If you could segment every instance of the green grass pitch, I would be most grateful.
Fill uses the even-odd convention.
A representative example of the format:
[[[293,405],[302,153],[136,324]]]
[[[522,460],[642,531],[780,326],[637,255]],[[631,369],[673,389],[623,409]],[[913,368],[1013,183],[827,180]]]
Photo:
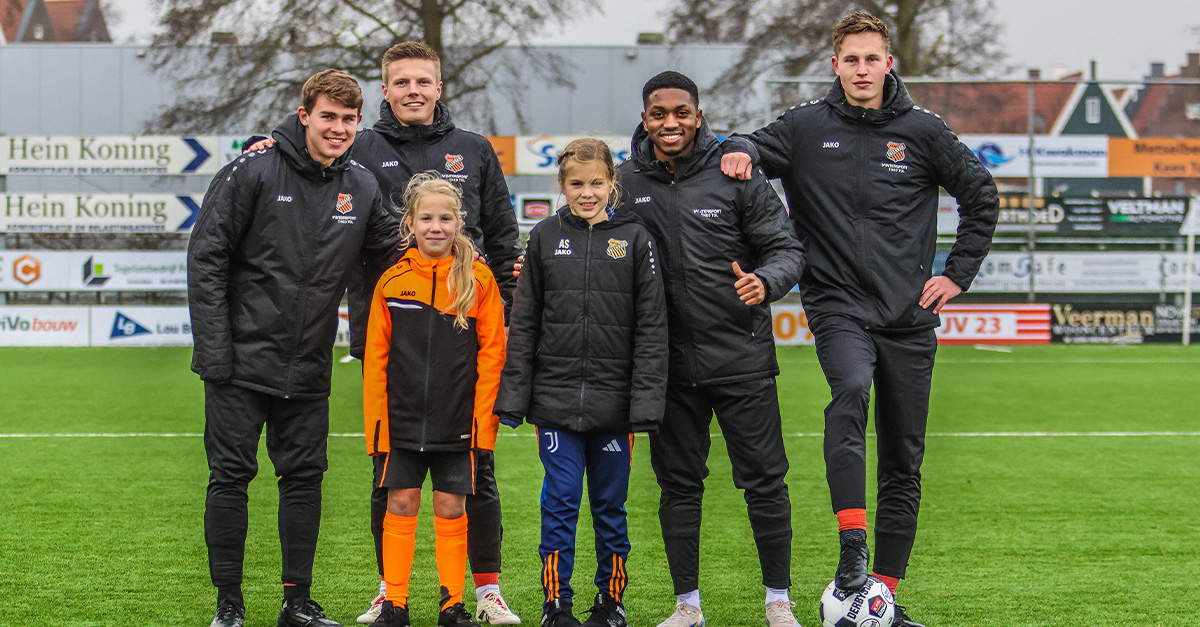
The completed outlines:
[[[920,529],[909,571],[898,597],[914,617],[936,627],[1079,625],[1200,625],[1200,519],[1195,492],[1200,483],[1199,350],[1175,346],[1101,347],[1042,346],[997,353],[964,347],[941,347],[934,381]],[[0,349],[0,606],[0,625],[207,625],[215,608],[203,541],[202,514],[207,472],[201,439],[193,435],[122,437],[8,437],[14,434],[196,434],[203,431],[202,384],[188,369],[189,349],[6,349]],[[801,624],[817,627],[817,601],[836,565],[836,521],[830,511],[819,438],[828,392],[810,346],[779,349],[794,535],[792,595]],[[369,465],[362,437],[332,437],[313,593],[332,617],[349,625],[374,595],[377,586],[368,523]],[[712,627],[762,625],[763,593],[744,503],[732,483],[721,439],[713,440],[702,541],[702,592],[706,617]],[[497,469],[505,516],[503,588],[507,597],[529,626],[539,620],[538,501],[541,473],[531,429],[528,425],[498,442]],[[657,493],[644,437],[637,439],[629,509],[633,551],[629,561],[628,612],[634,627],[652,627],[671,612],[673,601],[657,524]],[[273,471],[264,451],[260,451],[260,477],[252,484],[245,587],[249,626],[273,626],[280,596]],[[422,514],[411,599],[414,625],[435,625],[437,595],[428,504]],[[357,434],[362,430],[358,364],[335,364],[331,432]],[[588,607],[593,591],[590,520],[582,515],[575,583],[580,609]]]

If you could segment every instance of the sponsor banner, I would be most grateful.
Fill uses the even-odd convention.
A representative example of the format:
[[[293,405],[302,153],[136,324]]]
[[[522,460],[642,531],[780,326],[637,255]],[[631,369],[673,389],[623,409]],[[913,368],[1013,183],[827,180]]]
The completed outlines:
[[[1040,177],[1104,178],[1109,176],[1109,138],[1105,136],[1035,136],[1034,147],[1034,175]],[[958,138],[971,149],[994,177],[1029,177],[1029,139],[1027,135],[962,135]]]
[[[517,136],[515,140],[516,160],[516,174],[529,175],[557,175],[557,156],[559,151],[572,141],[585,136],[564,135],[562,136]],[[598,135],[594,137],[606,142],[612,151],[615,163],[619,165],[630,157],[630,137],[615,135]]]
[[[1109,143],[1109,175],[1115,177],[1147,177],[1192,178],[1200,177],[1200,139],[1194,138],[1164,139],[1125,139],[1112,138]]]
[[[777,345],[811,345],[815,344],[802,304],[777,304],[771,306],[774,338]]]
[[[192,229],[200,208],[200,198],[186,195],[156,194],[66,194],[10,193],[0,195],[0,232],[129,233],[158,232],[186,232]]]
[[[1186,197],[1158,197],[1154,198],[1051,198],[1046,200],[1048,222],[1055,225],[1058,233],[1064,235],[1099,235],[1174,236],[1180,234],[1190,207],[1190,199]]]
[[[518,222],[534,224],[553,214],[556,210],[554,197],[547,194],[517,194],[515,206]]]
[[[186,174],[214,175],[223,164],[221,155],[227,156],[220,136],[8,136],[0,138],[0,175],[28,174],[33,175],[157,175]]]
[[[503,174],[508,175],[512,175],[517,174],[516,153],[516,138],[512,136],[504,136],[500,137],[492,136],[486,137],[492,145],[494,151],[498,158]]]
[[[186,251],[42,251],[0,250],[0,291],[163,291],[186,290]]]
[[[1050,306],[1050,330],[1054,342],[1081,344],[1108,344],[1181,342],[1184,308],[1171,305],[1152,305],[1056,303]],[[1200,341],[1200,306],[1191,311],[1192,325],[1191,342]]]
[[[1050,306],[1043,304],[1015,305],[1007,304],[991,305],[950,304],[943,307],[940,314],[942,324],[937,330],[938,344],[1050,344]]]
[[[55,306],[0,306],[0,346],[87,346],[89,338],[89,307]]]
[[[193,344],[188,307],[184,306],[92,306],[91,311],[90,341],[92,346],[189,346]]]
[[[1041,293],[1140,293],[1181,292],[1185,289],[1186,271],[1186,253],[1132,252],[1069,252],[1065,253],[1037,253],[1034,259],[1035,291]],[[1021,252],[992,252],[985,259],[971,288],[972,293],[1028,292],[1030,269],[1029,254]],[[1193,285],[1200,285],[1200,271],[1193,277]]]

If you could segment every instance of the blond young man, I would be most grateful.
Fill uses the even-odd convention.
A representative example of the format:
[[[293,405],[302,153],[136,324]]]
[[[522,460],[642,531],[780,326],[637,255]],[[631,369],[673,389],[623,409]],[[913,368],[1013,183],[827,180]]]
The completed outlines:
[[[874,575],[894,590],[905,574],[916,533],[929,396],[936,346],[937,314],[945,303],[969,287],[989,249],[998,214],[997,190],[988,172],[936,114],[914,105],[893,67],[886,24],[870,14],[855,10],[834,26],[832,67],[838,76],[826,98],[795,106],[773,123],[749,135],[732,137],[725,145],[721,169],[731,176],[747,178],[756,160],[769,177],[780,178],[789,202],[793,224],[808,253],[807,268],[800,280],[801,295],[816,342],[817,355],[831,389],[832,400],[825,411],[825,458],[833,508],[838,520],[841,550],[834,583],[843,591],[856,591],[867,583],[869,552],[866,539],[865,463],[868,402],[874,384],[878,459]],[[939,186],[958,198],[961,222],[942,275],[932,276]],[[922,627],[897,605],[896,627]]]

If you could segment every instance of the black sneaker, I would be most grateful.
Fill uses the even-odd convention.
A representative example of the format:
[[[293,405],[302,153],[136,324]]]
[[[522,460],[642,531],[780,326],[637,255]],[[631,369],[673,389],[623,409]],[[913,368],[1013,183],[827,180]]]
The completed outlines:
[[[588,611],[591,615],[582,623],[582,627],[628,627],[624,605],[604,593],[598,593],[594,605]]]
[[[323,608],[316,602],[309,598],[299,598],[284,601],[278,617],[277,627],[342,627],[341,624],[326,617],[323,612]]]
[[[899,605],[895,605],[895,617],[893,623],[893,627],[925,627],[925,625],[917,622],[910,618],[906,613],[906,607]]]
[[[865,530],[857,529],[851,529],[840,532],[840,557],[834,580],[836,587],[841,590],[849,592],[858,591],[866,585],[868,578],[869,549],[867,545]]]
[[[542,627],[580,627],[580,621],[573,616],[571,603],[556,599],[552,604],[548,604],[544,609],[543,615],[541,621]]]
[[[407,607],[397,607],[390,601],[385,600],[381,605],[381,610],[379,616],[371,623],[371,627],[411,627],[408,610]]]
[[[226,600],[220,604],[215,616],[209,627],[243,627],[244,623],[245,611],[244,606],[233,601]]]
[[[443,610],[439,613],[438,624],[441,627],[480,627],[480,625],[472,619],[471,615],[466,611],[463,602],[458,602]]]

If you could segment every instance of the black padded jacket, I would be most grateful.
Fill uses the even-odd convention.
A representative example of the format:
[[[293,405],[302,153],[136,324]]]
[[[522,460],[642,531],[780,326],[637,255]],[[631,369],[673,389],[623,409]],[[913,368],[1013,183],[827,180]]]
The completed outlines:
[[[621,212],[593,226],[564,208],[532,229],[510,319],[507,356],[494,411],[509,420],[525,417],[536,426],[574,431],[639,432],[656,430],[663,417],[667,374],[667,325],[664,295],[654,240],[638,217]]]

